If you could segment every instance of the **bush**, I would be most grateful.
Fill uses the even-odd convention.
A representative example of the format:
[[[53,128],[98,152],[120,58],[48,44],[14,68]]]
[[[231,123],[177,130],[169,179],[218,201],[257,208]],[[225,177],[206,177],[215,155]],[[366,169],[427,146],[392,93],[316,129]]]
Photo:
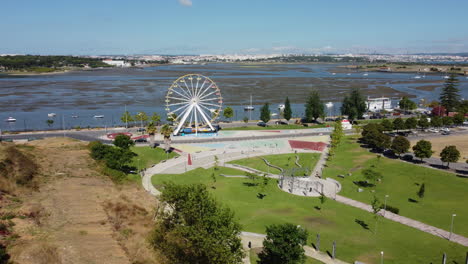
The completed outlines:
[[[399,208],[388,205],[386,205],[386,210],[391,212],[395,214],[399,214]],[[383,207],[382,208],[383,210]]]

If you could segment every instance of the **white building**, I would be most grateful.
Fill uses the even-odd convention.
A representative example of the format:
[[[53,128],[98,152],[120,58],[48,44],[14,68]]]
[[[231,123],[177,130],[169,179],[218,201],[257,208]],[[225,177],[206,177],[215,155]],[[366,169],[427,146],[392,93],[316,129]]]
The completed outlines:
[[[345,119],[341,121],[342,126],[343,130],[348,130],[352,129],[352,125],[349,120]]]
[[[106,63],[106,64],[118,67],[129,67],[132,65],[129,63],[127,63],[123,60],[117,60],[108,59],[101,61],[105,63]]]
[[[367,106],[368,110],[374,112],[378,112],[382,110],[388,110],[386,111],[392,110],[392,104],[390,98],[384,97],[376,98],[372,98],[368,97],[367,102]]]

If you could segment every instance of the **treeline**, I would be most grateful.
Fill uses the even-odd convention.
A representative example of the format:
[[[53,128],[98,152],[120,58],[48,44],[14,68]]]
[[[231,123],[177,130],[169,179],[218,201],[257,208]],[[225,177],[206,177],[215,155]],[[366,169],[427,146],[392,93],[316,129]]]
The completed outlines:
[[[265,61],[286,62],[331,62],[329,63],[336,62],[370,62],[367,58],[363,57],[344,57],[328,56],[324,55],[322,56],[281,56],[272,58],[249,60],[244,60],[247,61],[252,61],[256,62],[261,61]]]
[[[16,55],[14,56],[0,56],[0,67],[7,71],[12,70],[27,70],[37,68],[51,68],[74,67],[83,67],[87,65],[92,68],[103,67],[112,67],[107,64],[102,62],[101,59],[95,58],[89,58],[69,56],[48,56],[26,55]]]

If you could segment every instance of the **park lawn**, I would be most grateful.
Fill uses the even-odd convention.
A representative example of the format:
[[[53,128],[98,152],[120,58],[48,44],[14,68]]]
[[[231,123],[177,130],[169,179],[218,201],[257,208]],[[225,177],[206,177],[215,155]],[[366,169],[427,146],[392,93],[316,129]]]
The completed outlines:
[[[287,171],[289,169],[296,168],[300,168],[295,164],[296,156],[297,154],[299,157],[299,164],[304,168],[308,168],[309,172],[309,176],[315,166],[320,157],[320,153],[298,153],[296,154],[293,153],[289,154],[282,154],[261,156],[272,164],[282,168]],[[259,157],[254,157],[250,158],[242,159],[228,162],[228,163],[241,165],[256,169],[265,172],[269,172],[274,174],[278,174],[282,173],[277,169],[272,167],[267,166],[265,162]],[[296,176],[304,176],[304,170],[299,170],[301,171],[296,172]]]
[[[377,159],[377,154],[371,153],[367,149],[361,148],[354,138],[346,137],[344,142],[337,147],[336,154],[327,165],[323,172],[324,177],[331,177],[341,182],[343,188],[339,194],[365,203],[370,204],[374,195],[383,203],[385,195],[389,195],[387,204],[400,209],[399,214],[445,230],[450,231],[451,215],[456,213],[454,228],[454,232],[464,236],[468,236],[468,208],[466,204],[468,196],[468,180],[457,176],[452,173],[416,165],[383,157]],[[365,180],[361,174],[362,169],[368,168],[374,164],[376,170],[384,176],[382,182],[377,182],[376,187],[360,187],[352,182]],[[422,183],[425,183],[425,198],[420,198],[416,195]],[[336,176],[352,172],[352,176],[346,176],[344,179]],[[363,192],[359,193],[357,188],[363,188]],[[408,201],[413,198],[417,203]]]
[[[374,234],[376,221],[371,213],[327,199],[323,205],[321,205],[318,198],[297,196],[281,191],[277,186],[276,180],[271,179],[263,193],[267,195],[262,199],[257,198],[260,186],[250,187],[252,182],[246,178],[227,178],[218,175],[243,175],[243,172],[229,168],[220,167],[219,170],[198,168],[183,174],[154,175],[152,181],[156,188],[160,188],[164,182],[170,181],[180,184],[204,183],[219,201],[234,210],[245,231],[260,233],[265,233],[265,226],[273,224],[279,224],[288,222],[300,225],[309,230],[309,244],[314,243],[317,232],[321,234],[321,250],[331,252],[332,242],[337,241],[337,258],[350,262],[358,260],[368,263],[377,263],[380,258],[380,252],[385,251],[385,263],[438,263],[445,251],[449,257],[449,262],[453,260],[461,263],[464,259],[467,248],[446,240],[389,220],[380,217],[378,224],[378,234]],[[212,172],[216,177],[216,183],[211,179]],[[321,210],[314,209],[317,206],[323,206]],[[367,229],[362,226],[368,225]]]
[[[151,166],[160,162],[163,160],[170,159],[180,155],[175,152],[173,152],[166,154],[164,149],[160,148],[152,148],[148,146],[143,147],[132,147],[131,150],[138,155],[133,158],[131,166],[135,166],[139,170],[151,167]]]
[[[251,264],[256,264],[259,259],[257,254],[254,249],[251,249],[250,252],[250,260]],[[320,261],[309,257],[306,257],[306,259],[305,264],[322,264],[324,263]]]
[[[293,124],[289,124],[287,125],[268,125],[267,127],[255,126],[246,126],[232,127],[222,128],[222,130],[278,130],[297,129],[303,129],[320,128],[327,127],[327,125],[325,124],[317,124],[306,127],[307,126]]]

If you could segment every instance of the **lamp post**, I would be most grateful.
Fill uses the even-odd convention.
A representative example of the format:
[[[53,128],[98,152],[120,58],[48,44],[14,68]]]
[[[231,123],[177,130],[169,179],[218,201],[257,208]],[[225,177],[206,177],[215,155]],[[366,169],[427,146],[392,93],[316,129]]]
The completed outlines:
[[[387,203],[387,199],[389,196],[390,195],[385,195],[384,204],[384,209],[383,216],[385,217]]]
[[[457,214],[452,214],[451,223],[450,232],[448,240],[449,240],[450,242],[451,238],[453,231],[454,218],[456,215]]]
[[[381,264],[383,264],[384,251],[382,251],[380,252],[381,256]]]

